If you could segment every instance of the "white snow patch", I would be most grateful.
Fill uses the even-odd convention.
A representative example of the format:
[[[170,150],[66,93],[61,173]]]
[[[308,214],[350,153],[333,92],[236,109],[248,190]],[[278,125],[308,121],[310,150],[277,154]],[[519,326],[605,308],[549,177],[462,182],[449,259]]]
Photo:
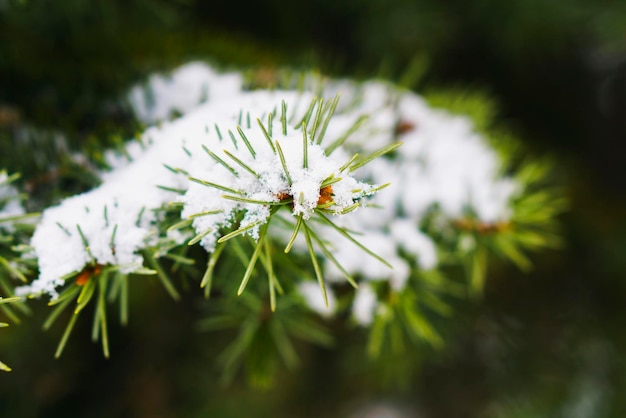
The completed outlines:
[[[327,317],[331,316],[335,312],[336,304],[336,299],[331,289],[328,286],[326,290],[327,292],[328,306],[326,306],[322,292],[322,291],[318,283],[310,281],[304,281],[298,284],[298,291],[303,297],[306,303],[309,308],[322,316]]]
[[[146,87],[134,87],[128,97],[139,118],[147,123],[166,120],[175,111],[184,114],[180,119],[147,129],[139,140],[128,143],[124,157],[111,152],[106,157],[113,171],[102,173],[103,184],[90,192],[64,200],[59,206],[46,210],[32,240],[40,265],[40,278],[19,292],[55,294],[63,276],[82,270],[90,262],[123,266],[123,271],[131,272],[142,264],[141,250],[154,243],[157,219],[154,210],[176,199],[183,203],[182,219],[191,219],[196,234],[205,234],[200,243],[209,252],[214,250],[221,228],[252,226],[246,233],[258,240],[261,226],[269,220],[271,204],[292,196],[291,215],[310,219],[319,203],[321,183],[331,175],[342,180],[332,185],[332,198],[335,214],[359,201],[365,206],[343,216],[332,216],[332,221],[360,234],[353,237],[393,266],[392,270],[331,229],[316,223],[313,227],[330,246],[335,257],[350,274],[366,280],[388,280],[393,289],[402,290],[413,268],[431,269],[437,266],[437,250],[432,240],[418,229],[430,211],[437,210],[439,220],[452,221],[473,211],[480,221],[488,223],[507,220],[511,213],[509,202],[520,187],[511,179],[502,176],[498,157],[468,119],[430,108],[421,97],[378,81],[359,84],[346,80],[328,82],[322,93],[327,100],[340,91],[343,97],[321,143],[308,143],[306,165],[301,127],[294,128],[312,100],[312,94],[292,91],[243,92],[241,74],[220,74],[202,63],[191,63],[172,72],[170,76],[154,75]],[[404,143],[392,156],[379,158],[353,172],[338,170],[355,153],[364,156],[399,139]],[[280,159],[257,124],[257,117],[269,131],[268,113],[276,113],[271,127],[274,149],[280,145],[292,183],[288,179]],[[363,116],[369,116],[342,146],[327,156],[323,148],[342,136]],[[286,136],[282,132],[280,113],[282,99],[286,102],[290,121]],[[368,301],[376,298],[366,282],[361,283],[356,297]],[[336,267],[326,260],[324,270],[329,280],[343,277]],[[290,234],[272,227],[273,238],[287,240]],[[370,197],[372,185],[388,183],[392,185]],[[416,267],[398,254],[402,251],[418,261]],[[291,251],[308,251],[299,239]],[[182,195],[156,187],[160,185],[185,191]],[[79,233],[78,224],[89,244],[89,255]],[[206,150],[223,160],[232,170],[212,158]],[[397,134],[398,123],[403,123],[410,128]],[[186,240],[184,235],[169,235],[178,242]],[[187,180],[187,176],[222,188]],[[238,126],[254,152],[249,151]],[[117,228],[112,250],[111,240],[116,224]],[[173,173],[164,164],[183,173]]]

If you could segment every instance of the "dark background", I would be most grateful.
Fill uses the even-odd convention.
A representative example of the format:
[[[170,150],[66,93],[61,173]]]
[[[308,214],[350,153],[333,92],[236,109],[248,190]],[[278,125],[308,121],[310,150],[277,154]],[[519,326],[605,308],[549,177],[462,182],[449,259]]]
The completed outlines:
[[[212,59],[225,67],[316,68],[329,75],[356,78],[381,77],[400,82],[415,58],[429,61],[425,75],[411,87],[419,90],[442,88],[476,89],[487,93],[499,106],[499,121],[510,127],[525,144],[526,153],[534,158],[548,157],[557,162],[553,182],[562,187],[572,203],[561,219],[565,248],[533,256],[535,269],[524,275],[509,265],[493,263],[483,299],[458,304],[455,316],[446,327],[447,346],[438,352],[422,347],[391,365],[370,360],[364,355],[365,334],[333,324],[338,336],[334,349],[300,346],[302,363],[297,371],[282,370],[273,389],[250,389],[243,379],[222,387],[214,359],[231,337],[197,333],[194,323],[203,313],[192,290],[183,302],[173,303],[155,283],[147,282],[133,289],[129,328],[112,327],[112,360],[104,361],[98,348],[88,342],[89,324],[81,324],[60,361],[51,359],[62,329],[44,333],[38,329],[46,310],[35,304],[35,313],[24,325],[2,330],[1,358],[15,370],[0,376],[0,416],[15,417],[179,417],[321,417],[366,416],[367,405],[391,405],[409,417],[620,417],[626,415],[626,340],[622,329],[626,315],[626,156],[626,2],[605,0],[502,1],[370,0],[335,2],[162,0],[0,1],[0,166],[24,173],[24,179],[43,200],[89,188],[92,180],[69,167],[49,190],[38,190],[38,182],[50,167],[32,157],[28,147],[35,147],[54,162],[67,150],[51,149],[45,137],[21,146],[14,135],[23,124],[66,132],[71,149],[97,150],[141,129],[117,98],[130,86],[155,70],[171,68],[190,59]],[[406,367],[409,372],[395,374],[389,371]]]

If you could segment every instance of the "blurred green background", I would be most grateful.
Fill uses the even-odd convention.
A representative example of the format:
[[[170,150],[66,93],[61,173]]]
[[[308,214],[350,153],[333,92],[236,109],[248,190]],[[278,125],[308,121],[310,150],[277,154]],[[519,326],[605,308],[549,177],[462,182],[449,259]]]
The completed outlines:
[[[47,190],[37,190],[38,179],[50,169],[35,156],[42,150],[47,160],[63,160],[74,149],[88,150],[93,157],[105,145],[133,136],[140,128],[119,98],[131,85],[156,70],[168,69],[192,59],[210,59],[226,68],[316,68],[329,75],[356,78],[381,77],[410,85],[420,91],[441,88],[483,91],[499,105],[499,119],[521,138],[530,157],[556,160],[554,183],[564,187],[572,206],[562,219],[565,248],[533,256],[535,269],[524,275],[508,264],[493,263],[483,299],[456,303],[456,317],[443,327],[448,343],[441,351],[423,347],[401,359],[372,361],[365,354],[366,335],[339,322],[328,326],[338,335],[332,350],[302,345],[299,370],[282,370],[273,389],[250,389],[243,378],[223,387],[214,360],[232,335],[198,334],[195,325],[204,312],[195,289],[189,290],[183,302],[173,303],[156,283],[146,281],[131,290],[131,324],[125,329],[112,327],[112,359],[105,362],[98,347],[88,342],[89,324],[81,324],[60,361],[52,358],[61,330],[45,333],[38,329],[46,313],[41,300],[23,325],[1,330],[0,355],[15,371],[0,375],[0,416],[5,417],[442,417],[626,417],[626,339],[623,330],[626,313],[626,2],[613,0],[470,0],[350,0],[339,2],[154,0],[30,1],[0,0],[0,166],[23,173],[24,180],[39,197],[67,195],[93,186],[92,178],[69,165]],[[44,137],[24,145],[15,135],[23,124],[67,133],[71,149],[56,149]],[[415,60],[428,62],[426,73],[416,82],[405,77]]]

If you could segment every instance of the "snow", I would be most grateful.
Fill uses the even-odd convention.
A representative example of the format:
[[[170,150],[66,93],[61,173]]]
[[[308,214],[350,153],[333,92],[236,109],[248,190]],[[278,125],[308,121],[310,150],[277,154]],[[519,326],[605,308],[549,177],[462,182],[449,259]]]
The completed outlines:
[[[420,231],[413,222],[407,219],[398,219],[391,222],[390,229],[391,236],[399,245],[403,249],[408,253],[418,256],[418,263],[420,268],[427,270],[435,268],[437,264],[437,259],[436,248],[432,240]]]
[[[498,156],[467,118],[430,108],[421,97],[381,82],[355,83],[345,80],[327,82],[323,92],[326,103],[339,91],[342,99],[321,143],[310,137],[304,146],[302,127],[298,123],[314,97],[309,92],[283,91],[243,91],[240,74],[220,74],[202,63],[192,63],[172,72],[171,76],[154,75],[147,84],[153,99],[147,100],[142,86],[132,89],[128,97],[139,118],[145,122],[164,121],[146,130],[139,140],[127,143],[126,157],[111,152],[106,155],[112,171],[102,173],[103,184],[92,191],[66,199],[60,205],[46,210],[32,240],[40,266],[40,276],[33,284],[19,289],[20,294],[47,293],[54,298],[63,278],[93,263],[118,266],[123,272],[133,272],[144,263],[140,252],[154,244],[157,237],[158,209],[173,201],[183,204],[181,219],[190,219],[196,234],[205,234],[199,243],[209,252],[213,251],[223,228],[249,227],[246,233],[259,240],[260,227],[268,221],[272,207],[282,199],[294,199],[280,210],[294,223],[297,216],[310,221],[321,201],[321,184],[331,176],[342,180],[332,184],[332,221],[359,234],[353,237],[392,265],[391,269],[328,227],[314,222],[310,224],[327,243],[341,266],[361,281],[352,312],[359,323],[371,323],[376,297],[366,281],[388,281],[393,290],[402,291],[414,269],[436,269],[438,258],[435,242],[420,230],[427,214],[436,210],[440,219],[452,221],[473,211],[481,222],[505,221],[510,215],[509,201],[520,188],[513,180],[502,176]],[[363,156],[399,140],[404,144],[390,156],[380,157],[353,172],[339,170],[355,152]],[[351,129],[358,120],[362,125],[350,135],[345,144],[329,154],[324,149]],[[319,287],[298,287],[313,309],[321,295]],[[325,279],[332,281],[344,277],[333,263],[324,262]],[[291,231],[271,227],[272,239],[286,243]],[[284,134],[280,117],[283,100],[290,119]],[[298,239],[291,251],[306,252],[306,245]],[[339,212],[359,202],[363,207],[340,216]],[[372,195],[372,187],[390,182],[390,186]],[[165,121],[175,110],[185,115],[174,121]],[[271,146],[256,119],[272,134]],[[156,186],[183,190],[181,195]],[[78,226],[89,244],[89,252],[85,247]],[[396,130],[399,123],[407,128],[397,134]],[[268,118],[270,112],[275,113],[271,127]],[[284,154],[286,174],[278,149]],[[180,234],[176,239],[181,242],[187,238]]]
[[[355,293],[352,309],[352,313],[353,317],[358,324],[362,326],[369,326],[372,322],[377,304],[376,295],[370,284],[365,283],[359,286]]]
[[[128,99],[138,119],[146,123],[152,123],[170,118],[176,112],[185,114],[204,102],[224,99],[240,92],[242,88],[243,78],[240,74],[234,73],[220,74],[210,67],[200,62],[191,62],[173,71],[170,75],[164,74],[158,74],[151,76],[145,85],[132,88],[128,95]]]
[[[327,288],[328,307],[326,304],[318,283],[310,281],[304,281],[299,283],[297,288],[299,293],[302,295],[306,304],[310,309],[324,317],[330,317],[334,312],[336,308],[336,299],[332,290]]]

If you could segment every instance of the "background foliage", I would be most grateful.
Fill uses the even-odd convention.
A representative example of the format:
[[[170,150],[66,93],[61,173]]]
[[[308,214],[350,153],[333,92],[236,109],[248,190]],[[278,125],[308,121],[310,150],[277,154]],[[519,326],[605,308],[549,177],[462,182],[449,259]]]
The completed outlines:
[[[439,351],[425,346],[400,361],[369,361],[363,354],[367,336],[347,329],[331,349],[302,346],[299,370],[281,371],[275,387],[266,391],[250,390],[241,380],[223,388],[215,378],[214,359],[229,340],[217,341],[214,333],[197,335],[196,325],[203,308],[190,299],[174,304],[155,283],[146,281],[132,293],[130,327],[116,330],[111,342],[112,360],[104,361],[99,350],[88,342],[89,324],[76,325],[85,338],[75,337],[60,361],[52,360],[58,336],[27,325],[2,329],[1,358],[16,371],[0,376],[0,416],[163,416],[271,416],[366,416],[362,408],[369,404],[393,404],[408,416],[566,417],[619,417],[626,413],[624,352],[626,345],[622,330],[625,307],[626,192],[623,173],[626,131],[626,6],[616,1],[569,0],[504,2],[493,0],[439,2],[432,0],[355,0],[343,2],[204,2],[191,0],[71,1],[58,2],[0,0],[0,167],[22,172],[22,185],[35,196],[29,209],[39,211],[38,203],[88,189],[95,182],[67,157],[72,150],[86,150],[96,161],[100,151],[139,131],[126,106],[114,99],[152,70],[170,68],[191,58],[210,58],[226,66],[318,68],[328,74],[355,77],[381,76],[427,91],[442,86],[485,91],[499,106],[498,118],[525,140],[530,158],[548,157],[559,162],[553,181],[565,185],[572,207],[562,220],[565,249],[534,256],[535,269],[524,274],[507,264],[493,263],[483,299],[458,304],[456,320],[445,327],[446,346]],[[55,146],[53,134],[19,143],[15,136],[17,126],[25,124],[69,134],[69,146]],[[411,64],[425,60],[430,64],[417,85],[411,81]],[[35,304],[29,324],[42,324],[45,310]],[[55,160],[59,170],[50,179],[49,166]],[[397,371],[412,370],[399,380]]]

